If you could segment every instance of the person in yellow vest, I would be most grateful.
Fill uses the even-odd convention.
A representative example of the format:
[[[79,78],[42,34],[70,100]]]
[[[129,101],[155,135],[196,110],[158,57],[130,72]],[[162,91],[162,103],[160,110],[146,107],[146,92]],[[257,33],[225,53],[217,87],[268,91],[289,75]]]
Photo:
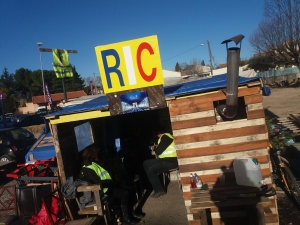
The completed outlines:
[[[129,190],[118,182],[113,179],[109,172],[105,169],[100,161],[95,154],[99,149],[93,145],[85,149],[82,153],[83,165],[81,171],[81,179],[90,182],[88,183],[100,184],[102,189],[102,193],[111,197],[120,199],[121,203],[122,214],[123,214],[122,224],[126,225],[130,225],[140,223],[137,219],[141,219],[143,215],[138,215],[134,214],[135,218],[131,218],[130,214],[132,214],[131,210],[129,210]],[[94,161],[97,159],[97,162]]]
[[[157,198],[166,194],[165,188],[163,186],[158,176],[158,174],[162,173],[167,172],[172,169],[178,168],[178,164],[176,150],[173,136],[169,133],[164,133],[163,130],[159,130],[156,132],[158,139],[159,137],[157,144],[154,149],[156,158],[145,160],[143,164],[144,169],[153,188],[154,192],[150,197]]]

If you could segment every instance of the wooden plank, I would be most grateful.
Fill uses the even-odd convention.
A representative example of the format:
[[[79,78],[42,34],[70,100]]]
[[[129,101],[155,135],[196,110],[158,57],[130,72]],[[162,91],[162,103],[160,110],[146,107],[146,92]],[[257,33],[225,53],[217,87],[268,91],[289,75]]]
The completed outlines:
[[[178,159],[178,164],[181,165],[189,164],[200,163],[216,161],[231,159],[233,159],[236,157],[252,157],[264,155],[268,155],[269,154],[268,149],[255,149],[257,150],[253,150],[240,152],[229,153],[214,155],[201,156],[197,157],[183,158]]]
[[[247,127],[239,128],[232,128],[227,130],[223,130],[212,132],[193,134],[181,136],[176,136],[175,139],[175,143],[178,144],[182,144],[187,143],[204,141],[222,139],[236,137],[251,135],[267,133],[268,131],[266,125],[260,125],[256,126]]]
[[[212,174],[204,175],[200,174],[199,176],[201,177],[202,182],[207,184],[214,183],[214,184],[218,183],[219,179],[220,172],[216,174]],[[234,172],[230,172],[226,173],[226,178],[225,182],[228,183],[230,182],[231,183],[236,180],[235,179]],[[265,169],[261,169],[262,177],[264,178],[268,178],[271,176],[271,172],[270,168],[263,168]],[[190,179],[188,176],[184,177],[181,176],[181,181],[182,185],[189,185],[190,183]]]
[[[56,157],[57,163],[59,174],[60,180],[62,184],[66,182],[66,176],[64,168],[64,164],[62,156],[62,154],[59,142],[58,132],[57,125],[51,125],[53,132],[53,142],[55,149],[56,153]]]
[[[203,147],[188,149],[187,150],[183,149],[179,151],[177,151],[177,157],[180,158],[184,158],[201,156],[212,155],[229,153],[246,151],[249,150],[260,149],[269,147],[269,141],[270,140],[266,139],[264,140],[254,141],[250,141],[239,143],[220,145]]]
[[[214,107],[212,102],[196,103],[195,103],[191,101],[187,101],[183,103],[185,104],[177,105],[175,108],[174,104],[172,104],[169,106],[169,110],[171,117],[177,115],[185,114],[189,113],[202,112],[200,111],[214,110]]]
[[[181,101],[186,101],[192,98],[200,98],[196,100],[198,103],[205,102],[212,102],[226,99],[226,93],[221,90],[220,90],[217,92],[204,93],[193,95],[185,96],[176,98],[176,100],[174,100],[169,104],[173,104],[173,101],[176,101],[176,104],[181,104]],[[257,87],[247,87],[243,86],[245,87],[239,87],[238,90],[238,97],[243,97],[243,96],[259,94],[260,92],[260,87],[256,86]]]
[[[211,224],[214,225],[249,225],[246,221],[247,221],[247,217],[237,217],[233,218],[213,218]]]
[[[205,118],[195,119],[184,121],[182,121],[172,122],[172,129],[174,130],[190,128],[197,127],[212,125],[216,124],[216,118],[214,117],[207,117]]]
[[[300,114],[289,114],[289,117],[299,125],[300,125]]]
[[[265,219],[266,225],[270,224],[275,225],[273,224],[278,224],[279,221],[278,214],[274,214],[276,213],[269,215],[265,215]]]
[[[198,112],[186,114],[180,115],[175,116],[171,117],[171,122],[183,121],[188,120],[204,118],[209,117],[215,117],[215,115],[214,110],[207,110],[209,111]]]
[[[207,147],[211,146],[210,147],[214,146],[230,144],[238,143],[242,143],[247,142],[264,140],[268,139],[268,134],[267,133],[263,134],[259,134],[251,135],[236,137],[220,139],[204,141],[189,143],[175,145],[177,150],[189,149]]]
[[[257,212],[258,216],[257,215],[258,219],[258,224],[260,225],[264,225],[266,224],[264,211],[263,206],[262,204],[257,204],[256,207]]]
[[[90,184],[92,185],[83,185],[78,187],[77,190],[79,192],[94,191],[99,191],[101,190],[100,185],[94,184]]]
[[[252,119],[265,118],[265,113],[264,109],[261,109],[259,110],[248,111],[247,114],[247,119],[252,120]]]
[[[199,214],[200,222],[201,225],[208,225],[208,223],[207,219],[208,219],[206,215],[206,210],[204,209],[205,210],[200,210]]]
[[[51,48],[39,48],[39,51],[42,52],[52,52],[53,49]],[[79,52],[76,50],[67,50],[68,53],[75,53],[75,54]],[[58,49],[59,52],[63,52],[64,49]]]
[[[257,103],[262,103],[263,101],[262,95],[261,94],[258,94],[254,95],[249,95],[244,97],[245,104],[247,105]]]
[[[198,174],[199,171],[216,170],[216,169],[227,168],[232,168],[233,159],[229,159],[225,160],[222,160],[206,162],[197,163],[193,164],[179,165],[180,175],[180,176],[184,176],[184,173],[190,173],[190,171],[196,172]],[[269,162],[269,156],[267,155],[261,155],[255,157],[261,165]]]
[[[174,137],[184,135],[194,134],[199,133],[212,132],[216,131],[232,129],[237,128],[247,127],[252,126],[263,125],[265,124],[265,120],[264,118],[260,118],[258,119],[248,120],[246,119],[231,121],[224,122],[212,125],[197,127],[193,128],[181,129],[173,129],[173,133]]]
[[[251,111],[264,109],[263,104],[261,103],[257,103],[255,104],[251,104],[247,105],[247,111]]]
[[[223,210],[218,212],[212,212],[211,215],[212,219],[216,218],[220,218],[224,219],[227,218],[242,217],[246,217],[247,215],[247,214],[246,210],[241,207],[240,206],[240,210],[236,210],[228,211]]]
[[[190,190],[191,192],[190,182],[187,182],[186,184],[186,180],[181,179],[182,189],[186,203],[189,201],[190,197]],[[210,176],[206,176],[205,178],[207,182],[205,184],[214,186],[214,188],[222,187],[223,186],[218,183],[219,179],[219,174],[217,174]],[[270,173],[268,175],[268,170],[266,170],[264,176],[263,174],[263,178],[265,182],[265,184],[270,185],[274,185],[273,182],[273,180]],[[226,185],[229,184],[236,184],[234,173],[228,173],[230,174],[226,174]],[[186,197],[187,196],[189,197]]]
[[[229,201],[224,201],[214,202],[214,201],[199,203],[192,203],[192,207],[191,212],[193,213],[197,213],[202,209],[214,207],[219,207],[217,208],[223,207],[238,206],[253,205],[259,203],[266,203],[270,202],[270,199],[263,197],[261,198],[249,198],[233,199]]]

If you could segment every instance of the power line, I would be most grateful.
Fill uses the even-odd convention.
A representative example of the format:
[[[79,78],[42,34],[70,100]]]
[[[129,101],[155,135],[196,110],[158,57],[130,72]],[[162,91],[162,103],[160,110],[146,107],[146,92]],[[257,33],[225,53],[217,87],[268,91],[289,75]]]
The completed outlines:
[[[194,46],[194,47],[183,52],[170,58],[166,59],[161,62],[164,62],[170,60],[184,54],[200,46],[198,45]],[[200,44],[201,47],[203,44]]]

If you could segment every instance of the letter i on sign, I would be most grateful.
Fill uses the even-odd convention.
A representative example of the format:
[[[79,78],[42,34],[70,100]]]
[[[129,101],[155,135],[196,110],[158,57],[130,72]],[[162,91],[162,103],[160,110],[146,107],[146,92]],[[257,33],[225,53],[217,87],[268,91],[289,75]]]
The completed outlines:
[[[164,80],[163,79],[162,68],[160,58],[157,36],[151,36],[143,38],[95,47],[96,55],[104,91],[107,95],[109,93],[148,87],[158,85],[162,85]]]

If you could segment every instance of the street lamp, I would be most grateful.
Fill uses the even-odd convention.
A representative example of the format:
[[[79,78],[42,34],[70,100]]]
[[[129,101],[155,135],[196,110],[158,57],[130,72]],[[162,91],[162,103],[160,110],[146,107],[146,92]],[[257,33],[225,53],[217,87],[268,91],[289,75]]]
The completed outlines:
[[[43,72],[42,59],[42,54],[40,50],[41,45],[42,47],[42,42],[37,42],[38,48],[39,46],[40,58],[41,71],[42,77],[43,92],[44,99],[44,103],[46,103],[45,89],[44,78]]]

